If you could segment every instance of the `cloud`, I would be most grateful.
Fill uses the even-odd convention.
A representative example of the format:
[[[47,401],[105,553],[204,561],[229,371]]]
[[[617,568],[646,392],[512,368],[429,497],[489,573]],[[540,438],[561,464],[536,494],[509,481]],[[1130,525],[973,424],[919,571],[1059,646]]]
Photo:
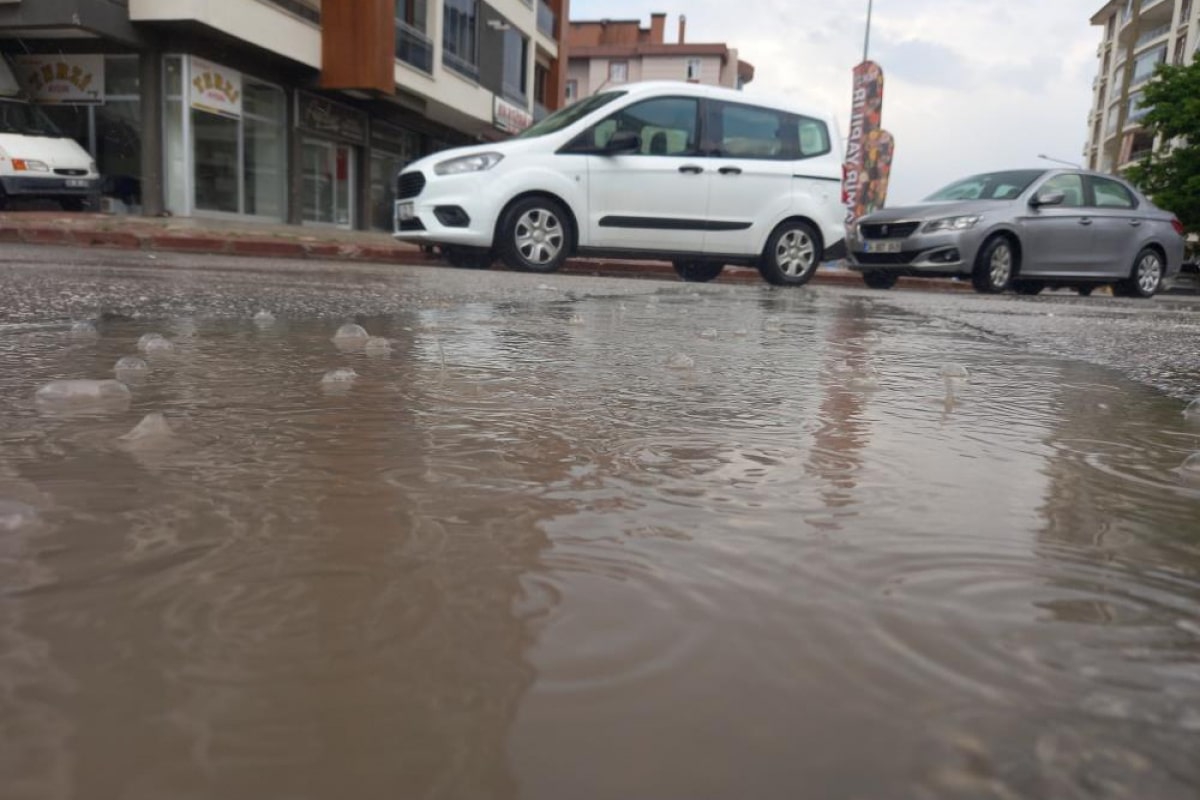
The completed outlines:
[[[1035,157],[1040,153],[1081,162],[1100,32],[1088,22],[1103,0],[875,0],[870,56],[881,64],[886,74],[884,125],[898,140],[889,203],[897,204],[918,199],[963,175],[1000,168],[1045,165]],[[851,69],[862,57],[866,2],[839,2],[835,9],[825,0],[689,0],[686,8],[688,41],[725,42],[756,67],[756,76],[746,93],[784,94],[832,108],[845,128],[849,117]],[[650,13],[664,8],[647,0],[572,0],[572,19],[639,18],[648,26]],[[674,39],[677,19],[673,14],[667,22],[667,40]]]

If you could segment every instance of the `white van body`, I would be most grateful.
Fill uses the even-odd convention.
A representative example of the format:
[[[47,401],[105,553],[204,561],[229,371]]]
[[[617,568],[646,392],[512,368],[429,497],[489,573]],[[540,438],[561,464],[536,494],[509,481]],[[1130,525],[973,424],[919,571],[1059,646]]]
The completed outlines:
[[[441,152],[408,165],[397,178],[394,237],[403,241],[441,245],[455,265],[483,267],[496,255],[515,269],[542,272],[556,270],[569,254],[671,260],[685,280],[711,280],[725,264],[757,265],[766,281],[794,286],[807,282],[821,261],[844,253],[844,207],[841,200],[840,134],[834,116],[825,111],[727,89],[680,82],[647,82],[615,87],[561,110],[511,140]]]
[[[63,135],[38,106],[30,103],[21,95],[18,85],[7,62],[0,58],[0,208],[11,198],[47,198],[59,201],[67,208],[82,209],[86,203],[94,203],[100,190],[100,176],[91,155],[74,140]]]

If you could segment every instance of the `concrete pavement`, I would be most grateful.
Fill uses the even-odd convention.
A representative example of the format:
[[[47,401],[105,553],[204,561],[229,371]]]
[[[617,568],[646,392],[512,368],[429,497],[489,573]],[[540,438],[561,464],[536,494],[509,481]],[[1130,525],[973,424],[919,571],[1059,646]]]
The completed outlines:
[[[51,211],[17,211],[0,213],[0,242],[220,255],[418,265],[446,265],[437,255],[407,243],[396,242],[389,234],[371,231],[352,231],[329,227],[247,223],[210,219],[165,217],[157,218]],[[670,262],[574,258],[568,261],[563,272],[601,276],[677,279]],[[862,287],[860,275],[834,265],[825,265],[813,279],[813,283]],[[901,279],[899,287],[944,291],[970,291],[969,283],[951,280]],[[762,280],[755,269],[729,267],[717,281],[755,283]]]

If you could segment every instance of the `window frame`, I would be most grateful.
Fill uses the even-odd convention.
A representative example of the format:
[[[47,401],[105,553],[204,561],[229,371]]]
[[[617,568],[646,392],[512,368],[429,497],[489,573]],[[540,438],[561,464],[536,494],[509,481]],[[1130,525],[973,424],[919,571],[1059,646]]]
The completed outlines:
[[[594,155],[601,151],[594,143],[594,136],[590,137],[590,141],[584,142],[597,127],[643,104],[668,100],[680,100],[696,103],[694,124],[695,146],[689,150],[681,153],[653,154],[648,152],[622,153],[621,155],[636,157],[659,157],[682,158],[702,157],[706,155],[703,150],[704,134],[705,98],[692,95],[661,95],[639,99],[614,110],[607,115],[595,121],[570,140],[559,152],[565,154]]]
[[[1052,182],[1064,178],[1074,178],[1079,180],[1080,199],[1077,205],[1070,204],[1066,202],[1068,195],[1063,189],[1056,189],[1064,193],[1064,202],[1054,205],[1053,208],[1078,209],[1090,207],[1090,185],[1083,173],[1077,172],[1062,172],[1045,178],[1035,191],[1034,196],[1047,190]]]
[[[629,82],[629,60],[618,60],[614,61],[610,60],[607,66],[608,81],[611,83],[619,83],[623,84]],[[621,67],[623,73],[622,77],[618,79],[614,73],[614,67]]]
[[[774,107],[727,100],[719,100],[704,98],[703,125],[700,141],[713,146],[706,154],[716,158],[780,162],[797,162],[821,157],[830,154],[833,150],[833,143],[828,123],[822,119]],[[781,120],[792,118],[796,120],[797,137],[805,121],[823,126],[825,146],[821,151],[807,154],[803,152],[802,143],[798,141],[798,155],[793,158],[785,154],[769,155],[734,155],[724,152],[724,123],[714,124],[715,115],[720,114],[724,107],[753,109],[754,111],[776,115]],[[718,132],[721,138],[717,141]]]
[[[1139,201],[1135,193],[1120,181],[1102,176],[1089,175],[1086,182],[1088,196],[1090,200],[1090,207],[1109,210],[1120,210],[1129,211],[1136,210],[1139,206]],[[1119,188],[1126,197],[1130,205],[1105,205],[1100,203],[1097,187],[1106,184],[1110,184]]]

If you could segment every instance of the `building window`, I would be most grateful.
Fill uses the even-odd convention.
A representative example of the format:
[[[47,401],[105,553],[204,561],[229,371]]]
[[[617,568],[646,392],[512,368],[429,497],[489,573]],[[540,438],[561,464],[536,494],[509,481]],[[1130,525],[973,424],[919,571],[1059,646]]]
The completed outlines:
[[[689,81],[698,82],[701,78],[701,58],[689,58],[686,65],[686,79]]]
[[[443,63],[453,70],[473,80],[478,80],[478,42],[477,27],[478,21],[476,0],[445,0],[443,26]]]
[[[547,101],[547,88],[550,74],[549,68],[540,63],[535,65],[534,80],[534,102],[545,105]]]
[[[433,68],[433,43],[428,35],[427,0],[396,0],[395,11],[396,17],[395,58],[427,73],[431,73]]]
[[[1157,66],[1165,62],[1167,55],[1167,45],[1164,44],[1145,53],[1137,58],[1133,65],[1133,74],[1131,78],[1131,85],[1136,85],[1152,77]]]
[[[502,87],[504,95],[519,102],[524,103],[527,97],[528,49],[529,40],[513,27],[509,27],[504,33]]]
[[[1176,66],[1183,66],[1186,56],[1186,46],[1187,36],[1182,34],[1177,37],[1175,45],[1172,63]]]
[[[578,81],[573,79],[566,81],[565,88],[565,100],[568,104],[573,102],[578,99]]]
[[[610,83],[624,83],[628,81],[628,61],[614,61],[609,63],[608,68],[608,79]]]
[[[1113,13],[1108,19],[1106,30],[1106,40],[1111,40],[1114,36],[1117,18],[1117,14]]]

